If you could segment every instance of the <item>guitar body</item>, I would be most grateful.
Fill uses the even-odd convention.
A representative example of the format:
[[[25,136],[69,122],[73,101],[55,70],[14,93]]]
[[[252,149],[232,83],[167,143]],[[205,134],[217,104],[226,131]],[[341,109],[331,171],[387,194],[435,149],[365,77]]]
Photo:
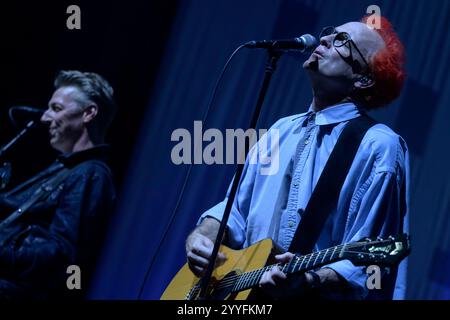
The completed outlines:
[[[264,239],[247,248],[240,250],[234,250],[222,245],[220,251],[226,255],[227,259],[223,264],[215,268],[211,280],[212,283],[222,280],[228,275],[239,274],[264,267],[267,263],[271,254],[275,248],[271,239]],[[183,300],[187,299],[190,291],[199,283],[200,279],[191,272],[187,262],[174,277],[162,295],[160,300]],[[212,293],[212,298],[216,300],[243,300],[247,299],[252,289],[246,290],[231,294],[227,292],[218,292]]]
[[[394,267],[410,253],[410,243],[408,234],[403,234],[396,236],[390,236],[386,239],[378,238],[366,238],[353,242],[339,245],[304,255],[295,255],[289,262],[270,265],[274,253],[280,252],[271,239],[264,239],[245,249],[239,250],[233,250],[224,246],[220,246],[220,251],[224,253],[228,259],[214,270],[205,295],[206,300],[234,300],[257,299],[268,299],[260,290],[251,290],[257,288],[264,272],[276,266],[286,275],[304,272],[318,268],[340,260],[348,260],[356,266],[366,266],[375,264],[379,266]],[[162,300],[198,300],[200,291],[200,279],[191,272],[186,263],[172,280],[161,297]]]

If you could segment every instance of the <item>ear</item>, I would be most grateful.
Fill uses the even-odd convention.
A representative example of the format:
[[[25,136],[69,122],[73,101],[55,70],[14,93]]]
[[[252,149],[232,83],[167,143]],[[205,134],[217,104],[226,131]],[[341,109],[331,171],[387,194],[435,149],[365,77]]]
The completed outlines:
[[[92,104],[90,105],[84,109],[83,114],[83,122],[86,123],[92,122],[93,120],[96,116],[98,112],[98,107],[96,104]]]
[[[363,75],[356,79],[356,80],[354,83],[354,87],[358,89],[363,89],[372,87],[375,83],[375,82],[372,76],[370,75]]]

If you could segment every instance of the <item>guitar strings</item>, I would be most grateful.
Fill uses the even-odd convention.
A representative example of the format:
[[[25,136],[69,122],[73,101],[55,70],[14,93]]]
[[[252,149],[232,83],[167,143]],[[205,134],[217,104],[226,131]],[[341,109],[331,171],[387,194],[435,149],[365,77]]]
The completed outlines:
[[[222,289],[230,286],[234,286],[237,282],[239,278],[244,279],[245,277],[248,279],[243,280],[242,284],[249,283],[247,282],[252,282],[258,279],[266,271],[276,266],[280,266],[282,270],[287,267],[289,263],[280,264],[282,263],[278,263],[273,265],[264,267],[260,269],[253,270],[242,274],[226,278],[219,282],[217,289]],[[309,255],[309,261],[308,259],[307,266],[311,260],[315,258],[316,259],[325,251],[319,251],[308,255],[302,256],[300,256],[304,258],[301,261],[302,264]],[[339,245],[332,249],[335,251],[338,249],[342,250],[344,245]],[[301,257],[295,257],[298,259],[297,263],[300,262]]]
[[[280,264],[282,263],[277,263],[277,264],[266,266],[262,268],[246,272],[241,274],[228,277],[221,280],[216,288],[219,289],[223,289],[233,285],[238,281],[236,280],[243,277],[247,277],[250,279],[243,281],[246,282],[255,280],[255,276],[258,277],[263,273],[268,270],[276,266],[283,266],[282,269],[290,263]],[[301,256],[295,258],[299,259],[303,256],[302,264],[308,255],[310,256],[309,260],[307,264],[308,264],[314,256],[318,256],[324,252],[332,249],[335,251],[339,249],[342,251],[342,249],[349,249],[357,247],[361,247],[363,245],[368,245],[363,243],[359,243],[355,244],[343,244],[327,249],[319,251],[306,255]],[[371,242],[370,245],[377,243],[387,242],[391,240],[385,240],[377,242]],[[359,253],[361,252],[347,251],[353,253]],[[326,252],[325,254],[324,258],[326,256]]]
[[[290,263],[277,263],[272,265],[266,266],[262,268],[254,270],[237,275],[231,276],[227,278],[223,278],[215,288],[220,290],[235,285],[237,281],[235,280],[243,277],[247,277],[249,278],[243,282],[247,282],[256,280],[256,278],[260,277],[264,272],[269,270],[274,267],[279,266],[283,268],[287,266]],[[310,256],[308,263],[314,256],[320,254],[325,251],[317,251],[319,252],[312,253],[308,255],[300,256],[304,257],[303,260],[308,256]],[[200,288],[196,287],[192,292],[195,296],[199,292]],[[344,245],[340,245],[332,248],[335,252],[337,248],[342,249]],[[300,259],[300,257],[295,258]],[[327,249],[330,250],[331,248]]]
[[[266,266],[262,268],[254,270],[237,275],[226,278],[219,282],[217,289],[222,289],[235,284],[239,278],[248,277],[248,280],[244,280],[244,282],[249,281],[253,281],[257,277],[261,276],[264,272],[269,270],[274,267],[279,266],[283,268],[290,263],[277,263],[277,264]],[[308,263],[315,256],[321,255],[322,251],[317,252],[299,257],[295,257],[300,260],[303,256],[302,264],[306,258],[306,257],[310,256]],[[333,250],[341,249],[345,245],[340,245],[332,248]]]
[[[278,263],[269,266],[243,273],[239,275],[235,275],[219,281],[219,285],[215,289],[223,289],[228,287],[233,286],[237,283],[238,279],[244,277],[250,278],[243,282],[251,282],[255,280],[261,276],[264,272],[276,266],[282,266],[282,270],[290,263]],[[325,252],[324,258],[327,254],[327,252],[333,248],[333,252],[331,256],[333,256],[336,250],[339,249],[342,251],[345,246],[346,252],[355,253],[360,253],[362,252],[350,251],[346,250],[351,248],[360,247],[363,245],[371,245],[383,243],[393,241],[391,240],[380,240],[367,243],[342,244],[334,247],[319,251],[306,255],[295,257],[299,259],[303,257],[302,262],[302,265],[308,255],[310,257],[307,264],[308,265],[311,260],[314,256],[318,257],[321,253]],[[191,289],[186,298],[191,297],[193,295],[197,295],[200,289],[197,284],[195,287]],[[367,254],[366,252],[361,254]]]
[[[233,286],[237,283],[237,279],[247,276],[249,278],[243,282],[250,282],[255,280],[259,277],[266,271],[276,266],[282,266],[282,270],[290,263],[278,263],[269,266],[243,273],[244,274],[237,275],[222,279],[216,287],[216,289],[224,289],[228,287]],[[360,247],[362,244],[343,244],[325,250],[323,250],[306,255],[301,256],[295,258],[299,259],[303,256],[302,264],[308,255],[310,257],[307,264],[308,265],[311,260],[315,256],[320,256],[321,253],[325,252],[325,258],[326,254],[326,250],[330,250],[333,248],[333,253],[338,249],[342,250],[345,246],[346,252],[357,253],[361,252],[349,251],[348,252],[347,248],[351,248]],[[200,288],[197,286],[191,293],[195,295],[199,292]],[[242,291],[241,289],[237,291]]]

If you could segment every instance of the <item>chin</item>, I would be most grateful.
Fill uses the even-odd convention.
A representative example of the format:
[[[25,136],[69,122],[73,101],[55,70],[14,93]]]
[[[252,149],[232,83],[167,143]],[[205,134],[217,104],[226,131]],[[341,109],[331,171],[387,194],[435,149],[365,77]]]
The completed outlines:
[[[51,147],[55,150],[59,152],[64,152],[62,147],[56,142],[50,142]]]
[[[319,67],[318,58],[314,57],[315,56],[310,56],[303,64],[303,69],[310,71],[314,71],[315,72],[319,71]]]
[[[306,60],[304,61],[303,65],[302,65],[304,69],[308,69],[312,61],[312,56],[311,56]]]

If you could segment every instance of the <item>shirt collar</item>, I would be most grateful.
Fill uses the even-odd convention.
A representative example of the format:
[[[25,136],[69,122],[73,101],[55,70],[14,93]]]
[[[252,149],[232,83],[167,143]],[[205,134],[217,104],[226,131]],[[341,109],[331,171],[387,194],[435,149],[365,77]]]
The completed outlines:
[[[97,159],[98,160],[107,161],[109,157],[110,150],[110,146],[106,144],[101,144],[85,150],[71,153],[63,153],[58,156],[58,160],[65,165],[69,167],[72,167],[78,164],[87,160]]]
[[[328,125],[350,120],[361,116],[362,112],[355,104],[350,102],[346,102],[329,107],[320,111],[316,112],[315,121],[315,125]],[[308,111],[299,115],[300,116],[295,118],[304,117],[305,120],[310,114],[314,113],[312,110],[312,104]]]

